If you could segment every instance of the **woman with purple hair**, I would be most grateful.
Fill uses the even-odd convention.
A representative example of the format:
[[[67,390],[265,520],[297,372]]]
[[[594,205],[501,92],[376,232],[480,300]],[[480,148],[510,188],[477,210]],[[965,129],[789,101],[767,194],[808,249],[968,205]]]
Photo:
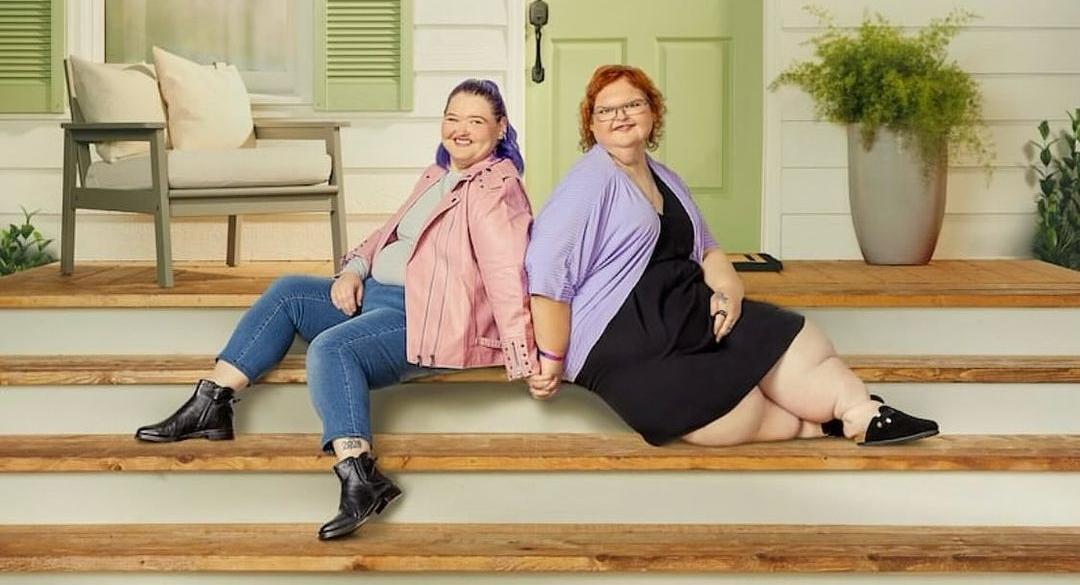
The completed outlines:
[[[538,373],[523,258],[533,215],[520,178],[524,164],[498,88],[492,81],[469,79],[451,91],[444,112],[435,164],[425,169],[403,206],[381,227],[344,257],[344,269],[331,279],[306,276],[286,276],[275,281],[242,318],[209,375],[197,383],[192,397],[165,421],[137,429],[136,439],[166,443],[192,438],[233,439],[233,396],[280,362],[297,333],[309,342],[306,366],[310,395],[323,424],[322,449],[338,458],[334,470],[341,483],[339,514],[320,528],[319,539],[331,539],[351,533],[401,495],[401,490],[375,468],[369,412],[369,390],[447,370],[504,365],[510,381]]]

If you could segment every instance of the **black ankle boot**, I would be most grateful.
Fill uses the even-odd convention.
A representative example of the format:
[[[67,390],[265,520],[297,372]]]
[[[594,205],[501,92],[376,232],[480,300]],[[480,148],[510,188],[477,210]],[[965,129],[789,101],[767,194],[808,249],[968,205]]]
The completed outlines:
[[[139,428],[135,435],[136,439],[153,442],[171,442],[194,438],[205,438],[211,440],[230,440],[234,438],[232,419],[233,413],[232,407],[234,392],[231,388],[219,386],[210,380],[200,380],[192,396],[172,415],[159,423]]]
[[[358,457],[349,457],[337,463],[333,468],[341,483],[341,490],[339,510],[335,517],[320,528],[318,536],[320,540],[328,540],[352,533],[365,523],[371,516],[381,513],[389,504],[401,495],[401,491],[376,468],[374,459],[367,453],[363,453]]]

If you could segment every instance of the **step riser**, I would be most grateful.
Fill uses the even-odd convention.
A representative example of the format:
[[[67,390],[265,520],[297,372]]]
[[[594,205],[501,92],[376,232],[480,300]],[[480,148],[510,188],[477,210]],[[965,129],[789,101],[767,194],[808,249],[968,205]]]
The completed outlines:
[[[684,472],[392,473],[406,495],[383,517],[386,521],[437,523],[489,522],[566,523],[718,523],[1080,526],[1080,507],[1075,505],[1080,488],[1080,473],[966,472],[865,472]],[[327,468],[326,474],[248,473],[7,474],[0,478],[0,524],[155,523],[230,523],[297,522],[317,524],[331,518],[338,505],[338,483]]]
[[[375,391],[372,395],[372,416],[375,432],[485,433],[490,432],[621,432],[629,430],[613,412],[594,395],[579,387],[567,386],[557,398],[547,402],[533,401],[522,387],[502,384],[414,384]],[[885,383],[868,385],[871,391],[882,395],[899,408],[936,419],[948,434],[1080,434],[1080,384],[917,384]],[[169,415],[190,396],[191,386],[170,385],[154,386],[48,386],[0,387],[0,412],[17,414],[6,417],[0,425],[3,434],[124,434]],[[318,433],[322,428],[304,385],[266,384],[245,391],[237,407],[236,430],[245,433]]]
[[[840,353],[861,354],[1070,355],[1080,354],[1080,310],[1068,308],[1059,309],[809,309],[801,311],[827,332]],[[243,311],[238,309],[197,308],[193,309],[52,309],[0,310],[0,320],[8,331],[18,331],[19,335],[4,336],[0,341],[0,355],[107,354],[145,354],[149,353],[214,354],[224,346]],[[302,345],[293,349],[302,352]]]

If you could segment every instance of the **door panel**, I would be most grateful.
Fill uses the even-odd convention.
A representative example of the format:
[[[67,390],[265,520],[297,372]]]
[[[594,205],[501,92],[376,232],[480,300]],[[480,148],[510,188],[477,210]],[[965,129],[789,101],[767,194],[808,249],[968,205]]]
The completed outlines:
[[[549,0],[550,23],[542,30],[541,52],[547,78],[539,85],[527,79],[526,183],[535,206],[542,205],[557,182],[582,153],[578,147],[578,109],[588,79],[598,65],[616,63],[641,67],[665,95],[668,109],[661,147],[652,155],[674,169],[686,181],[721,245],[729,251],[758,250],[760,243],[760,210],[762,110],[762,10],[760,2],[748,0],[589,0]],[[535,36],[528,26],[527,69],[534,63]]]

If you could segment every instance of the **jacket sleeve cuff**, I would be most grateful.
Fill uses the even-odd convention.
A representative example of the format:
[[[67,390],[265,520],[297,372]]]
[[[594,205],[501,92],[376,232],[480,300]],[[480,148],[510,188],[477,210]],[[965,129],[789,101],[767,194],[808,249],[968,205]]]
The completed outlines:
[[[502,347],[508,380],[514,380],[527,377],[539,371],[539,365],[535,348],[532,344],[528,343],[524,337],[502,340]]]

